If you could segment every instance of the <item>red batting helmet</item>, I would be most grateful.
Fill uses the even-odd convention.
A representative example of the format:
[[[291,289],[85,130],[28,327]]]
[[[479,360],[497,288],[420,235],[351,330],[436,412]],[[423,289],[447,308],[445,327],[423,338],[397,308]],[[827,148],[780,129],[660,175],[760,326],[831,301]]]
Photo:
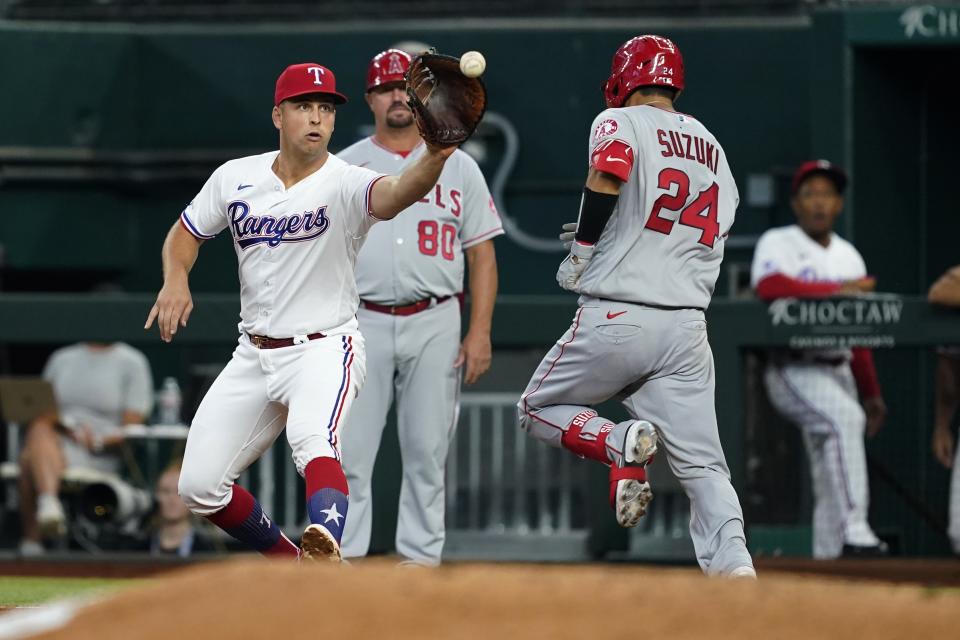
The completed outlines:
[[[408,53],[397,49],[388,49],[374,56],[369,65],[367,75],[367,84],[366,91],[385,84],[397,82],[404,82],[404,76],[411,63],[412,59]]]
[[[604,97],[608,108],[621,107],[632,92],[639,87],[650,86],[659,86],[673,88],[679,91],[684,88],[684,68],[681,54],[677,46],[667,38],[655,35],[644,35],[632,38],[623,44],[614,55],[611,66],[611,74],[603,86]]]

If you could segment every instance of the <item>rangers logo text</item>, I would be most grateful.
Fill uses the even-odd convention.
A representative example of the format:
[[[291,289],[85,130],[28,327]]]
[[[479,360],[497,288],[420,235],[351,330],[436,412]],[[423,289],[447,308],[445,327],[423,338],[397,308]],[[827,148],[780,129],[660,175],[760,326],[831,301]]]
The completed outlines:
[[[264,242],[270,247],[276,247],[282,243],[309,241],[322,235],[329,228],[329,219],[325,214],[326,206],[321,206],[315,211],[311,211],[279,217],[250,215],[250,206],[246,201],[239,200],[228,203],[227,209],[233,234],[239,247],[245,249]]]

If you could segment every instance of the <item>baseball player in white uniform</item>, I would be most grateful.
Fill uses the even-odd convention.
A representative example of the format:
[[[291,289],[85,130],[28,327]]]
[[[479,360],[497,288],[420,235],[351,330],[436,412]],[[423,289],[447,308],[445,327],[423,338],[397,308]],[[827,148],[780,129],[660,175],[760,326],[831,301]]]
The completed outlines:
[[[396,537],[396,550],[408,561],[426,565],[439,564],[444,542],[444,467],[457,416],[461,370],[469,385],[488,369],[491,358],[490,328],[497,287],[497,271],[493,238],[504,232],[480,168],[464,151],[453,152],[433,189],[396,219],[373,227],[357,259],[356,274],[360,300],[358,320],[367,345],[368,376],[343,435],[344,467],[352,499],[351,514],[344,531],[343,550],[345,557],[365,556],[368,551],[371,533],[371,482],[376,458],[389,407],[396,400],[403,470]],[[366,98],[375,119],[375,133],[340,152],[340,159],[384,173],[400,172],[426,152],[406,100],[404,77],[412,58],[401,50],[389,49],[376,55],[368,66]],[[471,315],[468,333],[461,342],[460,296],[463,284],[465,256],[470,275]]]
[[[163,247],[164,284],[145,324],[146,329],[157,319],[162,340],[171,341],[179,326],[185,326],[193,307],[187,278],[202,243],[228,228],[237,252],[241,287],[240,338],[232,358],[205,396],[193,420],[186,445],[178,491],[190,508],[262,554],[298,556],[298,549],[264,512],[254,497],[235,483],[240,473],[261,456],[285,427],[297,470],[305,478],[307,510],[310,522],[301,540],[302,556],[312,560],[340,561],[340,537],[347,513],[348,487],[341,466],[340,440],[344,423],[366,374],[364,345],[355,317],[358,305],[353,264],[367,232],[379,220],[389,220],[423,196],[435,184],[452,149],[428,148],[398,176],[388,176],[348,164],[327,151],[338,105],[347,101],[336,89],[334,73],[317,63],[288,66],[277,80],[272,118],[280,139],[280,150],[234,160],[218,167],[169,232]]]
[[[956,439],[953,432],[960,407],[960,345],[939,348],[935,385],[935,413],[932,449],[935,457],[945,468],[952,468],[950,484],[948,516],[949,522],[947,531],[954,553],[960,555],[960,447],[956,447]],[[940,277],[928,291],[928,298],[931,303],[956,307],[960,307],[960,266],[955,266]]]
[[[622,527],[637,524],[652,496],[644,469],[660,445],[691,502],[690,531],[700,566],[707,574],[748,578],[756,575],[746,546],[741,508],[730,478],[719,438],[714,402],[714,366],[704,318],[718,275],[725,242],[738,202],[738,192],[721,145],[700,121],[674,110],[673,101],[685,85],[681,53],[671,40],[658,36],[640,36],[627,41],[615,54],[604,92],[608,108],[593,121],[588,146],[589,170],[574,241],[556,276],[561,287],[581,294],[572,326],[545,356],[517,404],[521,426],[537,439],[610,466],[610,500]],[[614,424],[590,408],[612,397],[620,398],[633,419]]]
[[[801,428],[814,482],[813,555],[819,559],[835,558],[841,555],[858,556],[884,555],[887,549],[867,523],[869,492],[863,434],[874,436],[881,427],[886,413],[870,349],[774,351],[764,374],[765,385],[774,408]],[[792,204],[799,224],[768,230],[759,239],[752,262],[751,281],[760,299],[768,301],[784,297],[806,298],[873,291],[875,280],[867,276],[864,260],[852,244],[832,233],[833,223],[842,210],[847,176],[841,169],[823,159],[803,163],[794,175]]]

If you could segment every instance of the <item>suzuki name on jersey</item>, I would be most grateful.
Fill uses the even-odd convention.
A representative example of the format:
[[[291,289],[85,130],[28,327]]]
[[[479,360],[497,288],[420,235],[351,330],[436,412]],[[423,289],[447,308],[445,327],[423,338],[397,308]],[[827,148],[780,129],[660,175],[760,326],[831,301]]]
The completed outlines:
[[[699,137],[671,130],[668,132],[658,128],[657,135],[659,143],[663,150],[660,154],[664,157],[677,157],[695,161],[707,167],[712,172],[716,174],[719,161],[719,149],[712,144]]]
[[[258,244],[265,243],[270,247],[276,247],[283,243],[308,241],[317,238],[327,231],[330,219],[325,215],[326,205],[320,207],[315,211],[308,211],[298,214],[285,215],[280,217],[250,215],[250,204],[238,199],[227,204],[227,212],[230,218],[232,230],[238,246],[243,250]]]

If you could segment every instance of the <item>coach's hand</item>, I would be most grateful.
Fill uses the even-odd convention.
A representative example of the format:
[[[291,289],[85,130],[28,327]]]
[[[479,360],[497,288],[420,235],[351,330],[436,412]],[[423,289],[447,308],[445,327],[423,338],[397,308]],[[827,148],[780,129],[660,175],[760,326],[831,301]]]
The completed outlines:
[[[948,428],[938,428],[934,430],[932,442],[933,453],[936,459],[946,468],[951,468],[953,463],[955,445],[953,436],[951,432]]]
[[[842,282],[839,292],[841,294],[852,294],[873,292],[876,287],[876,278],[869,276],[861,278]]]
[[[143,329],[149,329],[156,318],[161,337],[166,342],[171,342],[179,326],[185,327],[193,307],[192,298],[186,276],[181,277],[173,277],[166,279],[163,287],[160,291],[156,301],[149,313]]]
[[[464,375],[464,381],[468,384],[473,384],[489,369],[492,358],[492,347],[489,333],[468,331],[462,343],[457,357],[454,363],[455,368],[459,368],[466,364]]]
[[[863,406],[866,416],[866,432],[867,436],[872,438],[879,432],[885,421],[887,414],[887,408],[884,401],[880,395],[863,400]]]

